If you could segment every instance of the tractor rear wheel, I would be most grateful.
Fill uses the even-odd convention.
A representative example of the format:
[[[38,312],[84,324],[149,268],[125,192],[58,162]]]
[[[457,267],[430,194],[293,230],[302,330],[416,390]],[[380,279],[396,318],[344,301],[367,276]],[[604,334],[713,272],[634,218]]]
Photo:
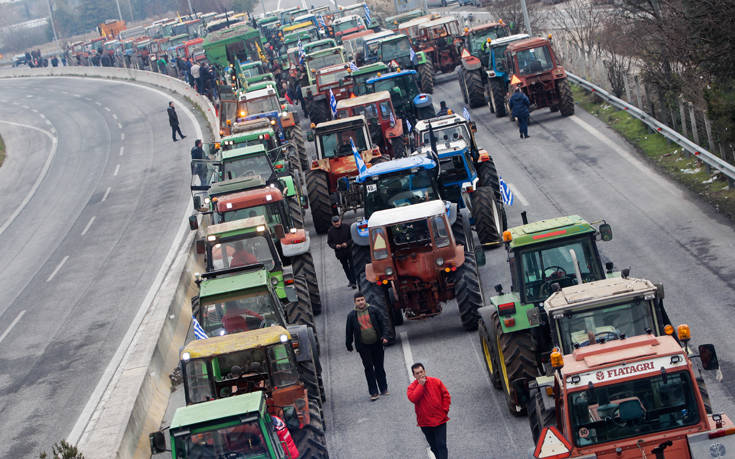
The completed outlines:
[[[307,278],[302,274],[294,275],[294,288],[296,292],[297,300],[294,302],[289,302],[284,310],[288,324],[305,325],[313,330],[316,336],[314,316],[311,303],[309,296]]]
[[[478,324],[479,335],[483,354],[483,358],[487,372],[492,384],[495,389],[501,390],[502,386],[500,381],[499,366],[494,344],[494,335],[491,333],[493,325],[492,323],[488,324],[481,318]]]
[[[420,86],[422,92],[432,94],[434,89],[434,69],[431,60],[427,56],[427,60],[425,63],[418,66],[418,70]]]
[[[304,220],[303,209],[297,197],[294,196],[287,198],[287,202],[289,210],[289,213],[293,222],[294,227],[300,229],[304,228]]]
[[[497,79],[490,79],[491,93],[492,102],[496,116],[498,118],[506,116],[505,95],[505,89],[503,84]]]
[[[298,155],[302,171],[306,171],[309,170],[309,163],[308,154],[305,147],[305,141],[303,132],[300,126],[298,124],[292,128],[292,136],[291,138],[295,145],[298,151]]]
[[[518,396],[512,386],[512,381],[523,380],[529,381],[538,375],[535,356],[536,348],[536,342],[529,330],[517,331],[507,334],[503,332],[497,312],[492,314],[495,337],[496,339],[494,345],[498,358],[501,386],[504,391],[508,409],[515,416],[521,416],[526,414],[526,406],[517,404],[516,400]]]
[[[471,108],[474,108],[482,106],[486,103],[484,87],[480,70],[477,71],[463,72],[465,77],[464,79],[465,89],[468,101]]]
[[[556,418],[554,411],[544,409],[543,395],[539,388],[535,388],[530,391],[526,410],[528,414],[528,419],[532,435],[534,445],[536,444],[541,433],[544,428],[555,424]]]
[[[482,291],[477,270],[476,262],[473,254],[465,253],[465,263],[460,266],[454,274],[455,281],[454,292],[458,307],[463,328],[468,331],[472,331],[477,330],[480,316],[477,310],[484,305],[483,300]]]
[[[396,137],[391,140],[391,146],[393,157],[393,159],[402,158],[406,155],[405,152],[405,142],[403,137]]]
[[[496,199],[501,199],[498,174],[492,155],[488,160],[480,163],[477,166],[477,174],[479,179],[478,183],[478,187],[489,187],[496,193]]]
[[[387,334],[389,343],[394,343],[396,334],[393,319],[392,309],[395,305],[389,304],[384,287],[378,285],[367,280],[364,271],[358,276],[358,285],[360,290],[363,294],[367,303],[381,310],[385,317],[388,324]]]
[[[315,269],[313,258],[311,253],[308,252],[292,258],[293,271],[295,276],[303,275],[307,282],[308,290],[311,306],[314,316],[321,314],[322,308],[318,280]]]
[[[360,246],[356,244],[353,244],[351,249],[352,253],[352,263],[355,279],[359,279],[361,274],[364,274],[366,264],[370,263],[371,261],[370,249],[369,246]]]
[[[319,408],[310,406],[309,409],[311,422],[300,429],[294,430],[292,436],[301,457],[308,458],[328,459],[328,454],[323,422]]]
[[[465,76],[466,74],[463,68],[458,69],[458,80],[460,87],[461,92],[463,96],[464,103],[466,104],[468,103],[467,84],[465,80]]]
[[[307,190],[313,222],[317,233],[321,234],[325,234],[331,226],[332,208],[329,192],[327,172],[319,170],[312,170],[307,173],[306,180]]]
[[[480,187],[471,194],[472,206],[472,212],[476,231],[482,244],[500,243],[503,230],[501,213],[502,208],[497,199],[493,190],[489,187]]]
[[[563,79],[558,82],[558,88],[560,97],[560,101],[559,108],[561,115],[565,117],[574,114],[574,102],[572,93],[567,79]]]
[[[325,396],[320,389],[319,382],[319,373],[313,356],[305,361],[298,363],[298,367],[300,378],[308,392],[310,400],[317,400],[319,405],[325,401]]]

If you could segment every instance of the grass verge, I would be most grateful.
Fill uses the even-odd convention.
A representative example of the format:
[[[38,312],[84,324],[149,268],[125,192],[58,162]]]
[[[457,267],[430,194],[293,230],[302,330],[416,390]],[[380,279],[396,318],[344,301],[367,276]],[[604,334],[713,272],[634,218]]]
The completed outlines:
[[[729,188],[726,178],[717,172],[710,174],[702,162],[675,143],[668,140],[660,134],[652,131],[642,122],[624,111],[619,110],[579,86],[572,84],[572,89],[576,103],[588,112],[607,124],[626,139],[640,153],[661,172],[679,182],[714,206],[716,210],[735,222],[735,189]]]

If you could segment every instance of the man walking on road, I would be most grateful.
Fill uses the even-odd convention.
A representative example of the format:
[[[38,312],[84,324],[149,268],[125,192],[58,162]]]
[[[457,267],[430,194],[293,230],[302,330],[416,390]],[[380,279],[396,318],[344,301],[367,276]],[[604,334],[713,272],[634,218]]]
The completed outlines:
[[[518,122],[520,134],[520,138],[528,138],[528,123],[530,114],[529,110],[530,102],[528,98],[521,90],[520,84],[515,89],[514,93],[509,100],[509,106],[514,117],[518,119]]]
[[[182,133],[179,126],[179,122],[177,114],[175,110],[173,101],[170,101],[168,109],[167,109],[169,120],[170,125],[172,129],[172,137],[174,142],[177,142],[176,136],[177,131],[182,140],[186,137]]]
[[[352,261],[352,239],[350,229],[348,225],[343,225],[340,217],[336,215],[332,217],[332,227],[328,230],[327,239],[328,245],[335,251],[335,255],[342,265],[344,271],[348,280],[348,286],[354,289],[356,288],[356,276]]]
[[[446,424],[449,420],[448,413],[451,402],[450,394],[440,379],[426,376],[425,367],[420,363],[414,363],[411,368],[415,379],[409,386],[407,390],[408,399],[414,404],[418,425],[421,429],[436,459],[448,459],[448,454],[446,443]]]
[[[378,308],[368,305],[364,296],[360,291],[354,294],[354,308],[348,315],[346,325],[346,348],[351,353],[353,349],[353,342],[361,358],[370,395],[371,402],[379,399],[379,394],[385,396],[389,395],[384,367],[384,352],[383,345],[389,343],[386,335],[387,327],[385,316]]]

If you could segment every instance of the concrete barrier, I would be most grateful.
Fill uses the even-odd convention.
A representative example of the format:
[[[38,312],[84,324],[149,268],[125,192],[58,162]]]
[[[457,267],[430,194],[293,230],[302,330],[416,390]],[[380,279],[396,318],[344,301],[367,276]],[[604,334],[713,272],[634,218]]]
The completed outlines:
[[[164,74],[141,70],[111,67],[64,66],[66,67],[56,67],[34,68],[23,67],[0,69],[0,78],[45,77],[84,77],[134,81],[159,87],[172,93],[181,95],[189,99],[202,113],[206,117],[213,139],[219,139],[219,121],[214,107],[208,99],[200,94],[184,81]]]

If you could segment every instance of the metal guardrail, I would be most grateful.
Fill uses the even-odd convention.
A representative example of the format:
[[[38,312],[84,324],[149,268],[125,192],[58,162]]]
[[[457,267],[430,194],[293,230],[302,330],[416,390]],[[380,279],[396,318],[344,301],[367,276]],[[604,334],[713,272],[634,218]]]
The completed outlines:
[[[690,140],[671,128],[640,109],[614,96],[598,86],[583,79],[567,71],[570,80],[578,84],[591,92],[595,93],[601,98],[605,100],[612,105],[631,114],[634,117],[642,121],[654,131],[659,133],[669,140],[673,141],[682,147],[691,154],[695,156],[703,162],[708,171],[715,169],[727,177],[728,183],[730,187],[735,186],[735,165],[729,163]]]

